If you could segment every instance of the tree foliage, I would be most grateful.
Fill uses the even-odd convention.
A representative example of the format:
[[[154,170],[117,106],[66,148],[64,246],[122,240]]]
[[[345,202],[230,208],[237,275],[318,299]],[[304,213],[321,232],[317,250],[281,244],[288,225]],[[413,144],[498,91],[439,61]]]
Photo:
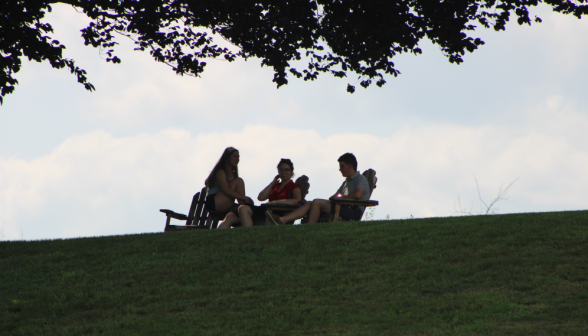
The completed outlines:
[[[315,80],[320,73],[329,73],[337,77],[357,76],[361,86],[367,88],[375,79],[377,87],[385,84],[384,74],[397,76],[399,72],[392,61],[394,56],[403,53],[420,54],[419,42],[426,38],[437,44],[451,63],[461,63],[466,51],[472,52],[485,42],[471,35],[478,26],[502,31],[513,13],[519,24],[530,24],[541,19],[530,17],[529,8],[540,4],[539,0],[250,0],[7,0],[0,10],[0,104],[5,95],[11,93],[18,82],[14,76],[20,69],[22,56],[39,62],[48,61],[55,68],[68,68],[89,91],[95,87],[87,81],[86,72],[78,67],[73,60],[62,57],[64,45],[47,34],[53,32],[51,25],[42,19],[54,3],[70,4],[91,19],[91,23],[81,31],[85,44],[104,49],[109,62],[117,63],[121,61],[114,53],[116,35],[121,34],[134,40],[137,50],[149,51],[154,60],[170,65],[177,74],[199,76],[204,70],[207,58],[231,60],[239,58],[260,58],[262,66],[273,67],[276,87],[287,84],[289,75],[306,80]],[[588,12],[587,0],[544,0],[557,12],[574,15],[579,18]],[[214,43],[215,34],[237,47],[232,51]],[[348,83],[347,91],[354,92],[355,87]]]

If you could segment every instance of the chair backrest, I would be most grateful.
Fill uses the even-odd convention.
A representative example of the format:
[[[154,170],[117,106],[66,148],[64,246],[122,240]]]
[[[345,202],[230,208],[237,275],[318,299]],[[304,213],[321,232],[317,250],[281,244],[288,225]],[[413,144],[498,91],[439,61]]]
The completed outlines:
[[[206,208],[205,203],[208,191],[207,187],[205,187],[200,192],[201,196],[198,202],[198,207],[196,212],[194,216],[193,215],[194,220],[193,225],[201,226],[205,226],[211,229],[217,229],[219,221],[223,219],[228,211],[224,212],[212,211]]]
[[[298,177],[295,182],[296,184],[300,185],[301,189],[301,196],[302,200],[305,200],[305,198],[308,193],[310,185],[309,182],[309,178],[305,175],[301,175],[303,176]]]
[[[199,204],[199,200],[202,193],[201,192],[197,192],[193,197],[188,215],[188,219],[187,220],[186,225],[192,225],[193,223],[197,208]]]
[[[377,187],[377,182],[376,171],[371,168],[365,171],[364,171],[362,175],[368,180],[369,188],[371,189],[369,190],[370,200],[374,189]]]
[[[377,182],[376,171],[370,168],[362,173],[363,176],[367,179],[369,187],[369,198],[370,200],[374,189],[377,187],[376,184]],[[364,209],[360,218],[360,221],[363,217],[363,213],[364,214],[367,207],[364,207]]]
[[[188,219],[186,225],[204,225],[201,223],[201,219],[206,216],[206,212],[204,208],[206,196],[207,196],[207,189],[205,186],[202,190],[194,195],[188,216]]]

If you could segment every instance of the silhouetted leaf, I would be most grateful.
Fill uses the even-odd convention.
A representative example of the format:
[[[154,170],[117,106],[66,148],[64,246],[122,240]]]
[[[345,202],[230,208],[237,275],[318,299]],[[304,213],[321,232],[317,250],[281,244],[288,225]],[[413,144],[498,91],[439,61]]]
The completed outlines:
[[[369,87],[375,78],[377,86],[385,85],[384,74],[396,76],[400,73],[394,68],[393,57],[403,53],[422,54],[418,44],[424,37],[438,45],[450,62],[460,64],[466,51],[472,52],[484,43],[480,38],[467,35],[475,32],[475,22],[498,31],[503,30],[513,12],[519,24],[531,24],[529,8],[537,5],[539,1],[519,0],[458,0],[452,1],[430,0],[303,0],[209,1],[179,0],[127,1],[68,0],[66,1],[92,20],[81,32],[84,44],[107,50],[106,62],[121,63],[114,50],[118,44],[113,38],[119,34],[131,38],[135,43],[135,50],[149,51],[154,60],[167,64],[179,75],[199,76],[204,70],[207,58],[228,60],[256,58],[274,71],[273,81],[279,87],[288,83],[288,73],[305,80],[315,80],[320,73],[329,73],[337,77],[358,75],[362,87]],[[0,54],[2,58],[0,76],[0,98],[13,92],[16,81],[13,75],[19,71],[22,57],[41,62],[47,61],[56,69],[67,67],[90,92],[95,89],[87,80],[84,71],[76,66],[74,61],[63,58],[63,45],[45,34],[54,32],[50,24],[41,22],[54,0],[20,0],[4,2],[0,8]],[[555,11],[580,17],[588,13],[588,4],[584,1],[550,0],[549,4]],[[213,36],[219,36],[236,46],[237,52],[214,44]],[[290,65],[300,59],[305,54],[306,69],[298,71]],[[355,87],[348,84],[347,91],[353,94]],[[534,22],[542,22],[536,16]]]

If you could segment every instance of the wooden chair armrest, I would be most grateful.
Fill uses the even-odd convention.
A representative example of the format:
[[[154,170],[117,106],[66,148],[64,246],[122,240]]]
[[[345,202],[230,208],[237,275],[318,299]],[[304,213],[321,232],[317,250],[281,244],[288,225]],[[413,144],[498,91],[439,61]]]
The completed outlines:
[[[369,206],[376,206],[380,203],[376,200],[370,200],[364,201],[360,200],[356,200],[341,198],[330,198],[330,200],[334,201],[339,204],[354,205],[371,207]]]
[[[265,203],[260,205],[264,207],[273,211],[273,210],[292,211],[297,209],[302,205],[300,204],[293,205],[285,204],[275,204]]]
[[[177,213],[171,210],[165,209],[160,209],[160,212],[164,213],[169,217],[180,220],[187,220],[188,218],[189,217],[183,214]]]
[[[375,200],[369,200],[365,201],[348,199],[342,198],[333,197],[329,199],[335,202],[335,210],[332,221],[339,221],[339,217],[340,209],[341,205],[346,205],[365,206],[367,207],[380,205],[379,204],[379,202]]]

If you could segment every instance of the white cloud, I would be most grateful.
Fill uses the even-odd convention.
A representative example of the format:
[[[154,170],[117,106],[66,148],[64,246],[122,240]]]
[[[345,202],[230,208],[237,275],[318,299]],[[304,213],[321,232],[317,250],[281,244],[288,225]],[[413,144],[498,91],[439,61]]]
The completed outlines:
[[[588,125],[588,116],[552,97],[534,111],[525,129],[488,126],[478,127],[446,125],[405,128],[387,137],[380,137],[359,133],[344,133],[323,137],[316,131],[284,128],[267,125],[249,125],[240,132],[210,132],[196,135],[181,129],[169,129],[154,133],[118,138],[100,130],[69,138],[49,155],[32,160],[0,157],[0,222],[5,222],[4,235],[11,239],[19,238],[21,228],[26,239],[85,236],[159,231],[163,229],[164,217],[157,209],[167,208],[186,213],[192,195],[202,187],[204,179],[226,146],[236,146],[241,152],[240,171],[246,182],[248,193],[254,197],[274,176],[276,163],[283,157],[292,158],[298,175],[309,175],[311,185],[309,199],[330,196],[342,181],[335,160],[344,152],[354,152],[358,158],[360,171],[372,167],[378,172],[379,182],[373,197],[381,202],[375,216],[381,218],[388,214],[395,218],[449,215],[459,194],[465,206],[476,197],[474,173],[480,183],[483,198],[488,201],[495,196],[500,186],[520,177],[510,191],[512,203],[498,204],[502,212],[548,211],[586,208],[588,180],[584,170],[588,165],[588,143],[575,140]],[[555,126],[546,130],[545,123]]]

